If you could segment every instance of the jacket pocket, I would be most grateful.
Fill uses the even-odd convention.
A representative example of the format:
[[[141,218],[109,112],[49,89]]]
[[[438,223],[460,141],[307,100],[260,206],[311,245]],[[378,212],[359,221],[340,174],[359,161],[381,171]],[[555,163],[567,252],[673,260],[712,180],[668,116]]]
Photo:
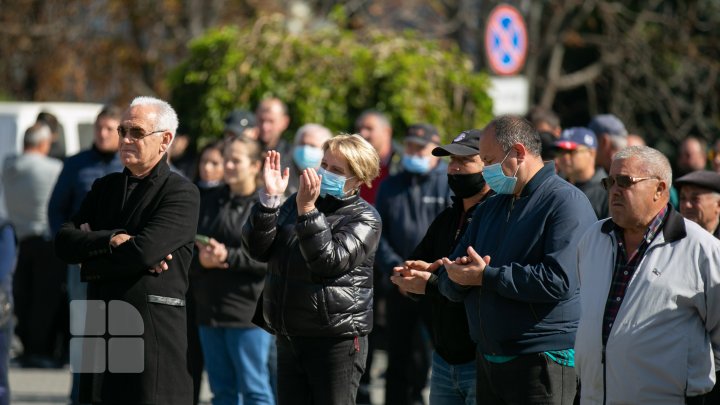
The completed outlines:
[[[165,305],[180,307],[185,307],[185,301],[184,299],[154,295],[147,295],[147,302]]]

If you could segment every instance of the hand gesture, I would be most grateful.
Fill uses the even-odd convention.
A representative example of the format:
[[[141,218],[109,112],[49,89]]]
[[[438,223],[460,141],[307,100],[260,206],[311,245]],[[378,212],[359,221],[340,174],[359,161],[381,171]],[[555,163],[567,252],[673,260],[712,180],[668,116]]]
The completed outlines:
[[[296,196],[297,207],[299,216],[305,214],[311,211],[315,208],[315,203],[320,193],[321,178],[313,168],[306,168],[301,174],[299,180],[299,189]]]
[[[205,268],[216,268],[225,269],[230,266],[226,262],[228,254],[226,246],[212,238],[211,237],[207,244],[201,244],[196,242],[199,252],[198,258],[201,265]]]
[[[162,259],[157,265],[147,270],[151,273],[158,273],[158,274],[168,270],[168,266],[167,262],[169,262],[173,258],[171,254],[168,254],[163,261]]]
[[[127,234],[121,233],[113,236],[110,241],[110,244],[112,248],[116,248],[126,242],[133,238],[132,237],[132,236]]]
[[[443,265],[442,259],[438,259],[432,263],[428,263],[424,261],[420,260],[408,260],[404,262],[404,268],[409,269],[426,272],[433,272]]]
[[[281,164],[281,157],[279,152],[272,150],[267,153],[263,168],[263,178],[267,195],[278,196],[283,195],[288,185],[289,173],[289,168],[282,169]]]
[[[412,293],[424,295],[427,282],[431,276],[431,272],[413,269],[405,265],[401,266],[398,266],[393,269],[393,274],[391,277],[391,282],[399,287],[401,293]]]
[[[490,262],[490,256],[481,257],[471,245],[467,248],[468,256],[459,257],[452,261],[445,257],[442,261],[450,279],[457,284],[465,286],[478,286],[482,285],[482,280],[485,268]]]

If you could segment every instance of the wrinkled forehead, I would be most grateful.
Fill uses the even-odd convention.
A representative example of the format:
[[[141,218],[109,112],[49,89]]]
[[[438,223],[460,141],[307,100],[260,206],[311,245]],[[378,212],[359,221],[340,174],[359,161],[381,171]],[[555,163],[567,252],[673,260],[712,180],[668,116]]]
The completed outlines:
[[[643,163],[639,158],[630,156],[632,157],[621,159],[613,159],[609,174],[614,175],[619,174],[637,177],[647,176],[651,174],[650,171],[649,166]]]
[[[121,120],[121,125],[128,127],[145,127],[154,125],[157,120],[158,116],[157,110],[153,106],[143,105],[129,107],[124,113]]]

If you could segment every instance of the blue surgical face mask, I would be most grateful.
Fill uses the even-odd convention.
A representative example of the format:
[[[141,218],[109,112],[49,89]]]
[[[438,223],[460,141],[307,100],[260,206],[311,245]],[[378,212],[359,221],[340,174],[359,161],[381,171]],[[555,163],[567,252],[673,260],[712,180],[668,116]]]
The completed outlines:
[[[307,168],[318,168],[320,165],[323,156],[323,152],[321,148],[314,147],[309,145],[304,145],[300,146],[296,146],[293,153],[293,160],[300,170],[303,170]]]
[[[318,175],[322,176],[321,183],[320,196],[324,197],[327,195],[333,196],[339,198],[345,197],[345,193],[344,189],[346,181],[354,177],[347,178],[344,176],[330,172],[320,167],[317,171]]]
[[[430,158],[426,156],[418,156],[414,155],[404,154],[401,159],[401,163],[405,170],[412,173],[420,174],[424,174],[430,171]]]
[[[500,163],[485,166],[483,170],[483,177],[490,188],[498,194],[513,194],[518,179],[514,176],[517,174],[517,168],[515,173],[512,177],[506,176],[502,170],[502,164],[509,155],[510,151],[509,151]]]

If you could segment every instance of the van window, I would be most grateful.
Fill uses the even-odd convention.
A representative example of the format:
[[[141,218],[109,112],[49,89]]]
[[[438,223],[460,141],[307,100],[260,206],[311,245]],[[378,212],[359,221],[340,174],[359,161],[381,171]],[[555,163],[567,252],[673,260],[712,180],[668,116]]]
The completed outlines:
[[[78,126],[79,146],[81,150],[89,149],[93,143],[94,137],[94,123],[79,123]]]
[[[16,136],[17,132],[16,116],[9,114],[0,114],[0,155],[4,156],[10,154],[15,154],[17,150]]]

